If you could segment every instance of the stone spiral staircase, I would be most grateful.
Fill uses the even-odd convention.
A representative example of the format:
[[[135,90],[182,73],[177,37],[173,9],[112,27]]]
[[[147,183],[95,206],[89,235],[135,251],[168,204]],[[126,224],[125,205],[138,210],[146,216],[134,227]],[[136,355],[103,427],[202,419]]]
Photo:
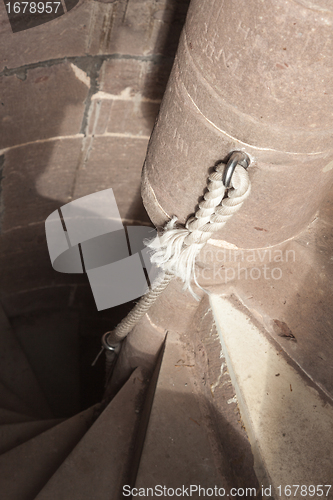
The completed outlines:
[[[60,324],[55,313],[47,315],[48,323],[39,320],[39,330],[43,330],[45,339],[29,321],[9,321],[1,307],[0,314],[0,471],[1,497],[7,500],[105,500],[130,497],[129,488],[153,488],[157,485],[173,488],[196,485],[207,488],[217,486],[227,489],[237,484],[230,458],[217,445],[205,407],[198,392],[199,381],[193,371],[195,364],[192,350],[185,347],[178,334],[169,331],[157,359],[153,374],[138,367],[111,401],[102,400],[82,410],[77,402],[75,357],[67,358],[72,349],[69,332],[75,325],[75,318],[65,317]],[[34,336],[40,341],[45,360],[38,353],[38,343],[31,347],[25,339]],[[50,344],[50,331],[53,327],[57,332],[58,346]],[[49,372],[53,369],[57,371],[52,383]],[[68,376],[68,368],[73,370],[72,378]],[[59,336],[63,341],[60,349]]]

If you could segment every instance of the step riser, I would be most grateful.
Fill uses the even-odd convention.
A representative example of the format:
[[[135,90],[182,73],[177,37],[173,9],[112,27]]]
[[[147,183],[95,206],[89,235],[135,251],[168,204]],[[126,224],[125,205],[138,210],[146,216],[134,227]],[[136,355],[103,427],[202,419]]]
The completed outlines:
[[[0,425],[12,424],[15,423],[30,422],[34,420],[34,417],[27,415],[26,415],[2,408],[0,408]]]
[[[142,369],[137,369],[80,442],[61,466],[35,500],[92,500],[120,499],[122,491],[123,484],[128,482],[130,474],[130,462],[133,451],[133,442],[136,435],[147,382]]]
[[[89,428],[96,417],[96,413],[99,408],[98,404],[41,434],[23,444],[0,456],[0,478],[1,490],[6,500],[34,500],[36,496],[59,467]]]
[[[4,384],[0,382],[0,401],[1,407],[7,410],[15,412],[29,415],[37,417],[37,411],[35,411],[23,401],[15,394],[7,388]]]
[[[0,426],[0,454],[6,453],[8,451],[18,446],[41,433],[47,430],[60,423],[61,422],[57,419],[53,420],[49,420],[23,423],[18,423],[3,425]]]

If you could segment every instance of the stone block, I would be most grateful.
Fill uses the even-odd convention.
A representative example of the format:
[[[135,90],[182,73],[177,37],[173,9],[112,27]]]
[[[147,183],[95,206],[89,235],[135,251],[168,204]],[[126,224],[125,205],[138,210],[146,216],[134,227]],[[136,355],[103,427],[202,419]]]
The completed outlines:
[[[143,87],[143,96],[152,99],[157,99],[162,100],[172,67],[173,59],[170,60],[167,60],[160,63],[146,63],[145,70],[145,77]]]
[[[69,201],[74,183],[76,170],[81,148],[81,138],[74,139],[63,139],[31,144],[24,147],[14,148],[5,153],[2,187],[3,191],[3,202],[4,210],[2,224],[2,231],[7,231],[30,224],[38,222],[44,222],[48,215],[65,203]]]
[[[12,146],[55,137],[79,134],[81,126],[88,90],[87,85],[78,79],[74,72],[75,68],[68,63],[64,63],[55,66],[34,68],[28,71],[25,79],[20,79],[16,75],[8,76],[2,76],[0,81],[1,109],[0,135],[1,139],[0,148],[7,148]]]
[[[163,65],[123,58],[124,59],[109,60],[104,62],[98,80],[98,84],[101,91],[94,95],[89,120],[88,133],[95,135],[110,133],[130,134],[149,137],[156,119],[168,76],[168,72]]]
[[[115,137],[101,137],[95,138],[92,145],[90,157],[85,167],[80,170],[74,194],[74,198],[78,198],[104,189],[111,188],[113,189],[118,208],[123,221],[134,221],[138,223],[147,223],[149,219],[143,207],[140,194],[140,187],[141,171],[145,156],[148,141],[146,138],[128,137],[124,137],[115,135]]]
[[[1,426],[0,431],[0,453],[2,454],[31,439],[37,435],[45,431],[59,423],[59,420],[52,419],[54,420],[43,420],[32,422],[16,423],[6,424]]]
[[[94,101],[93,108],[89,125],[89,134],[100,135],[107,133],[118,133],[145,137],[147,139],[150,135],[157,115],[159,110],[159,103],[146,101],[139,96],[139,100],[135,98],[127,100],[118,100],[104,99],[100,101]]]
[[[166,53],[174,55],[178,42],[179,34],[184,22],[188,5],[188,0],[178,2],[174,0],[165,0],[149,3],[144,0],[136,1],[122,2],[115,8],[108,4],[108,9],[98,6],[99,14],[103,9],[104,16],[96,16],[96,26],[93,34],[91,48],[96,51],[96,46],[105,53],[117,53],[138,55],[140,54],[147,55],[162,54]],[[99,42],[97,45],[97,33]]]
[[[134,54],[136,55],[149,53],[153,53],[154,47],[151,40],[152,28],[155,21],[153,17],[154,8],[144,0],[132,2],[131,1],[114,4],[103,4],[99,2],[95,4],[92,16],[91,39],[90,53],[111,53]]]
[[[112,59],[104,62],[99,77],[99,85],[101,91],[114,95],[120,95],[122,94],[128,98],[139,92],[142,88],[142,74],[144,73],[146,62],[134,59],[124,58],[125,57],[118,59]]]
[[[147,98],[155,100],[161,100],[163,96],[171,68],[172,62],[168,61],[159,63],[159,62],[140,60],[134,59],[123,58],[108,60],[103,63],[102,71],[100,73],[99,81],[100,89],[104,92],[114,95],[120,96],[124,99],[129,99],[135,97],[135,94],[140,93]]]

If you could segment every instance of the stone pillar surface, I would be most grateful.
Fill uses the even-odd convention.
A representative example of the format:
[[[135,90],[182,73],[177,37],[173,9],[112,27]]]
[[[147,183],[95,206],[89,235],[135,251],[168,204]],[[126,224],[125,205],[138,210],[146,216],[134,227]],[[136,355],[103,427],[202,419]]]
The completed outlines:
[[[324,196],[332,186],[333,149],[332,140],[333,78],[333,10],[329,0],[317,0],[316,5],[302,0],[264,0],[192,0],[169,82],[149,146],[143,173],[142,193],[145,206],[154,224],[161,225],[175,214],[182,224],[194,210],[204,191],[208,173],[217,161],[224,160],[232,150],[244,150],[253,159],[249,171],[252,183],[252,193],[241,209],[213,239],[226,241],[241,248],[260,248],[279,244],[295,236],[313,220]]]

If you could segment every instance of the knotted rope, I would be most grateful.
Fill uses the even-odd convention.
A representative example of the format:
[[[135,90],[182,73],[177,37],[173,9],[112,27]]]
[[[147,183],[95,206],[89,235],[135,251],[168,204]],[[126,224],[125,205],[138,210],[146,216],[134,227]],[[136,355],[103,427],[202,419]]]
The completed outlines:
[[[194,216],[190,217],[184,226],[177,224],[177,218],[173,217],[165,226],[161,235],[157,235],[153,240],[144,242],[152,252],[151,261],[163,269],[165,273],[140,300],[133,309],[108,336],[108,342],[111,346],[122,341],[151,306],[173,278],[178,276],[184,283],[184,290],[188,289],[194,297],[198,298],[192,289],[191,284],[192,278],[200,288],[195,276],[195,259],[201,250],[214,233],[220,230],[226,223],[240,208],[250,193],[251,186],[247,171],[242,166],[237,166],[232,176],[230,189],[224,186],[222,179],[225,164],[221,163],[215,167],[215,171],[208,176],[207,189]]]
[[[208,177],[207,190],[194,216],[190,217],[183,228],[176,226],[177,218],[173,218],[167,223],[161,236],[157,236],[145,245],[153,251],[151,261],[158,266],[180,278],[184,283],[184,290],[189,289],[193,296],[197,298],[191,287],[192,277],[198,286],[195,274],[195,260],[200,251],[211,237],[213,233],[219,231],[226,223],[240,208],[250,193],[250,182],[248,174],[244,168],[237,166],[231,181],[231,188],[227,190],[221,181],[225,165],[221,163],[216,166],[214,172]],[[227,191],[228,197],[224,198]]]

